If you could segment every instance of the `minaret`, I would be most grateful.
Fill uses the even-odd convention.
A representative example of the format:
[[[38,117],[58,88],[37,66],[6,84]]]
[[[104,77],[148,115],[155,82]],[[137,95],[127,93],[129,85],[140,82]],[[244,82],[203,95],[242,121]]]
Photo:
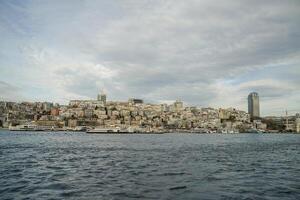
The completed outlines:
[[[289,128],[288,114],[288,111],[286,109],[286,130],[290,129]]]

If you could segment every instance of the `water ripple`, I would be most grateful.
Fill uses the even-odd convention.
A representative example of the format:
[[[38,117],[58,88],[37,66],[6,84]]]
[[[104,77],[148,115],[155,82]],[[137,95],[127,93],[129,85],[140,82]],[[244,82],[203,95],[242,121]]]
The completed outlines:
[[[300,135],[260,135],[256,134],[226,135],[213,134],[209,135],[176,134],[152,135],[89,135],[78,133],[21,133],[0,131],[0,199],[300,199]]]

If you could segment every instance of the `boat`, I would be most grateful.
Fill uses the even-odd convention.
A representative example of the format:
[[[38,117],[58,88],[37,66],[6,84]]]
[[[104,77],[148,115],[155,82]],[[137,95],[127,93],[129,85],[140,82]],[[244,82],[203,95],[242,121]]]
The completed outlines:
[[[114,128],[99,128],[95,127],[97,128],[87,130],[86,133],[91,134],[162,134],[166,133],[166,131],[160,130],[152,131],[146,131],[136,130],[131,128],[123,129],[118,128],[120,127]]]
[[[107,134],[116,133],[134,133],[126,129],[122,130],[118,128],[95,128],[93,129],[87,130],[86,133],[93,134],[105,134],[109,133]]]
[[[73,129],[71,130],[76,131],[82,132],[80,131],[86,131],[87,129],[87,127],[85,126],[77,126]]]
[[[95,128],[93,129],[87,130],[86,133],[113,133],[114,132],[113,129],[103,128]]]
[[[249,129],[245,132],[250,133],[261,133],[263,132],[257,129],[253,128],[251,129]]]
[[[9,130],[12,131],[53,131],[56,129],[52,126],[38,126],[34,124],[24,124],[20,125],[14,126],[9,126]]]
[[[9,130],[12,131],[34,131],[36,129],[36,125],[26,124],[22,125],[12,126],[9,126]]]

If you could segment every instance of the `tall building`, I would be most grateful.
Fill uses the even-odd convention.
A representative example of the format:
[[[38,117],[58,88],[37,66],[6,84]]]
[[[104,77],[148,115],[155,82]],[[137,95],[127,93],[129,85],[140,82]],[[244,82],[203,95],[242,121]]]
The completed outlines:
[[[128,101],[129,103],[134,104],[143,104],[143,100],[142,99],[130,98]]]
[[[260,117],[260,112],[259,101],[259,97],[258,93],[254,92],[253,92],[248,95],[248,112],[250,115],[251,119],[252,119]]]
[[[101,92],[99,95],[98,93],[97,100],[100,101],[105,105],[106,103],[106,94],[103,93],[105,92]]]
[[[183,108],[183,102],[182,102],[178,100],[177,100],[173,103],[174,109],[174,111],[177,112],[181,111]]]

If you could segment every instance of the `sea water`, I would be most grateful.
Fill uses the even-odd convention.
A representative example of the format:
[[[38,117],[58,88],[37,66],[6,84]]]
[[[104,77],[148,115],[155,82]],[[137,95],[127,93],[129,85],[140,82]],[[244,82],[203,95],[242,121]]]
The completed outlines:
[[[300,199],[300,135],[292,134],[162,134],[128,134],[92,135],[83,133],[61,132],[18,132],[0,131],[0,199],[141,199]]]

